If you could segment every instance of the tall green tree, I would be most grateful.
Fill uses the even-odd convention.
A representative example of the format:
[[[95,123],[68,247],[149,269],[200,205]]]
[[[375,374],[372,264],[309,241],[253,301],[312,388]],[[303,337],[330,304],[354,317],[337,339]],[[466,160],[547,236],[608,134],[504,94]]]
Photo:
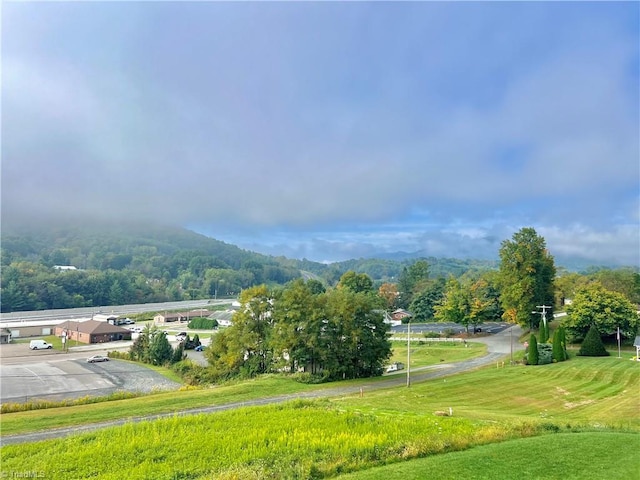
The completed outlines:
[[[151,334],[149,345],[149,361],[154,365],[164,365],[171,362],[174,354],[173,350],[164,332],[157,330]]]
[[[539,315],[533,314],[539,305],[545,305],[552,306],[554,301],[554,280],[556,271],[553,258],[547,250],[544,238],[538,235],[533,228],[524,228],[514,234],[511,240],[503,240],[500,252],[500,275],[501,301],[504,311],[522,326],[536,328],[540,321]]]
[[[231,378],[239,375],[245,360],[245,349],[235,332],[230,327],[221,331],[212,337],[211,344],[205,351],[204,355],[212,369],[216,377],[223,379]]]
[[[612,337],[617,334],[618,327],[622,336],[626,338],[633,338],[640,324],[638,314],[635,307],[623,294],[607,290],[598,283],[591,283],[577,292],[571,305],[567,307],[567,315],[563,320],[563,324],[572,339],[580,339],[584,338],[591,326],[595,325],[602,335]]]
[[[441,302],[445,294],[446,288],[446,280],[442,277],[434,280],[430,280],[427,284],[425,289],[415,295],[408,309],[412,312],[413,317],[412,321],[419,322],[428,322],[433,320],[435,313],[436,306]]]
[[[272,307],[272,297],[265,284],[244,290],[238,299],[242,307],[233,315],[233,324],[229,329],[236,337],[236,341],[243,346],[245,359],[244,363],[248,376],[268,372],[273,358],[271,340],[273,321],[271,313]]]
[[[343,274],[338,284],[338,288],[345,288],[350,290],[355,293],[373,293],[373,282],[367,274],[361,273],[359,274],[351,270]]]
[[[327,321],[324,330],[328,340],[325,357],[325,365],[329,378],[339,379],[368,377],[382,374],[384,364],[391,354],[391,345],[387,338],[388,325],[384,323],[382,315],[377,308],[376,299],[371,295],[360,292],[356,293],[348,289],[335,289],[327,293]]]
[[[326,317],[324,306],[324,294],[314,292],[308,282],[298,279],[288,285],[274,304],[273,312],[274,328],[273,340],[274,354],[282,364],[288,364],[288,371],[295,372],[301,370],[315,374],[322,372],[325,356],[327,338],[323,334],[323,328]]]
[[[441,302],[435,308],[435,313],[434,317],[437,321],[446,322],[453,322],[464,326],[469,334],[469,326],[471,319],[470,315],[471,309],[471,301],[469,291],[463,287],[458,279],[452,277],[447,281],[445,294]]]
[[[423,259],[419,259],[412,264],[403,268],[402,272],[399,277],[398,288],[400,294],[398,300],[398,306],[404,308],[408,308],[417,293],[421,291],[426,285],[429,279],[429,265],[427,261]]]

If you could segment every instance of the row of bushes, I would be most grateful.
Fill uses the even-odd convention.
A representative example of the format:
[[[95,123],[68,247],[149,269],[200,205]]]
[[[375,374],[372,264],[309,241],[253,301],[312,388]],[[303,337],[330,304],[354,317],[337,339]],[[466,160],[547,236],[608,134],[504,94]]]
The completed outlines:
[[[547,343],[546,339],[548,335],[546,328],[541,325],[541,341],[539,344],[535,335],[531,334],[526,357],[526,364],[531,365],[541,365],[564,361],[569,358],[566,347],[566,334],[563,326],[555,330],[553,338],[552,344]]]
[[[548,331],[541,327],[541,340],[539,344],[534,334],[531,334],[525,362],[530,365],[541,365],[563,361],[568,359],[566,347],[566,335],[564,327],[560,326],[554,333],[552,344],[547,343],[544,338],[548,336]],[[608,356],[609,354],[602,341],[600,333],[595,325],[592,324],[578,352],[578,356]]]
[[[193,329],[211,330],[218,327],[218,323],[216,319],[212,319],[203,317],[197,317],[193,319],[188,323],[188,328]]]

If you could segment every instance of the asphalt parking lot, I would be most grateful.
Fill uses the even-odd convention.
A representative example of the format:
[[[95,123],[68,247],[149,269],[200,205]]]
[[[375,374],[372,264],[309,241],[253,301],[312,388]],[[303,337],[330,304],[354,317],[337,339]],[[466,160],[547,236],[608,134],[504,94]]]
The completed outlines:
[[[412,335],[413,334],[420,334],[428,332],[443,334],[449,331],[455,335],[456,334],[464,333],[466,331],[465,327],[455,323],[447,322],[443,322],[439,323],[418,323],[410,325]],[[486,322],[477,326],[481,329],[480,333],[495,334],[500,332],[509,327],[510,324],[502,322]],[[391,326],[391,333],[402,333],[406,334],[408,326],[404,324],[397,326]],[[470,326],[470,333],[472,330],[472,326]]]
[[[0,366],[0,403],[12,402],[21,403],[39,399],[60,400],[85,396],[103,396],[119,391],[142,392],[177,389],[181,384],[171,381],[142,365],[114,360],[98,363],[87,363],[86,359],[92,355],[106,353],[98,350],[71,352],[67,353],[55,350],[30,351],[27,344],[0,345],[0,355],[2,359]]]

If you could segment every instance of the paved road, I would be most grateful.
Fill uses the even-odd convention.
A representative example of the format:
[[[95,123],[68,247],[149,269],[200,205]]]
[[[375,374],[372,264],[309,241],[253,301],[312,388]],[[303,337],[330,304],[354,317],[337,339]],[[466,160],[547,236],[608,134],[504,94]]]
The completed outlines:
[[[128,423],[146,421],[178,415],[190,415],[202,413],[210,413],[248,406],[255,406],[280,403],[296,399],[305,399],[325,397],[333,397],[358,394],[360,390],[369,391],[386,388],[406,386],[406,373],[402,372],[397,374],[385,376],[386,380],[360,386],[347,386],[302,393],[265,398],[214,406],[169,413],[132,418],[125,418],[112,421],[80,426],[63,428],[48,431],[0,437],[0,446],[10,444],[16,444],[63,437],[75,434]],[[488,345],[488,354],[482,357],[465,361],[449,364],[443,364],[412,371],[411,376],[411,384],[431,379],[471,370],[500,361],[507,359],[512,351],[521,350],[523,346],[516,341],[523,331],[517,325],[494,335],[473,339]]]
[[[410,325],[411,334],[422,334],[428,332],[442,334],[449,332],[456,334],[464,333],[466,329],[465,327],[455,323],[449,322],[439,322],[435,323],[418,323]],[[479,330],[484,333],[488,333],[495,334],[509,327],[510,324],[502,322],[487,322],[478,326]],[[394,326],[390,327],[393,334],[406,334],[408,327],[407,323],[402,325]],[[470,326],[470,331],[473,329]]]
[[[87,307],[70,309],[48,310],[18,312],[4,313],[0,314],[0,322],[7,323],[21,321],[33,321],[81,318],[100,313],[116,314],[121,315],[169,310],[183,310],[202,308],[214,305],[232,304],[232,299],[207,299],[199,300],[145,304],[126,305],[95,307]]]

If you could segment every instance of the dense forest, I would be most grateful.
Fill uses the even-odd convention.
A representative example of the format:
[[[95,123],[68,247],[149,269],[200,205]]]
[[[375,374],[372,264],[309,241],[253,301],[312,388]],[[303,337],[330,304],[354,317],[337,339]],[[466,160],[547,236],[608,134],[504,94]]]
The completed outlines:
[[[184,229],[146,225],[118,225],[100,226],[93,225],[80,227],[64,227],[8,229],[3,228],[1,250],[2,312],[155,302],[237,295],[242,289],[259,284],[283,284],[301,275],[299,269],[271,257],[260,255]],[[70,265],[76,269],[59,269]]]
[[[284,285],[297,278],[314,278],[329,287],[337,284],[343,274],[348,271],[366,274],[372,279],[375,288],[388,284],[401,284],[409,278],[410,268],[418,260],[428,265],[428,276],[432,281],[419,298],[425,316],[430,318],[433,302],[441,297],[445,280],[448,276],[474,278],[497,270],[500,262],[462,259],[431,258],[393,260],[389,259],[357,259],[330,264],[261,255],[182,228],[134,224],[85,224],[81,226],[56,225],[18,226],[2,225],[0,263],[1,312],[115,305],[236,296],[243,290],[256,285]],[[408,309],[414,298],[405,295],[398,298],[397,305]],[[73,269],[59,269],[70,265]]]

